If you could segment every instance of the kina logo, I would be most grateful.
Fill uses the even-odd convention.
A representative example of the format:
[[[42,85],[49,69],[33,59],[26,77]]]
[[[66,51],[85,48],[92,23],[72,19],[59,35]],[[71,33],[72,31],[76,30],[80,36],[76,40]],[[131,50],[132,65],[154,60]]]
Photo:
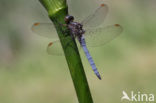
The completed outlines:
[[[133,102],[144,102],[142,103],[147,102],[149,102],[147,103],[155,101],[155,99],[154,94],[150,93],[150,94],[138,92],[137,93],[133,93],[135,92],[133,91],[132,90],[130,94],[132,95],[128,95],[125,91],[122,92],[123,96],[121,97],[121,101],[125,100]]]

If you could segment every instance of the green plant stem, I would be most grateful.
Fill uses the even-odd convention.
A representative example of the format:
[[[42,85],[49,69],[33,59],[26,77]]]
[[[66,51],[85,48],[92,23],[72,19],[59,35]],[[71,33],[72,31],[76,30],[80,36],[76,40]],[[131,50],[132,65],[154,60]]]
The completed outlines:
[[[65,56],[70,72],[73,82],[77,95],[79,102],[80,103],[93,103],[92,97],[90,91],[88,84],[83,67],[80,56],[78,50],[75,40],[72,39],[69,32],[67,28],[60,25],[60,23],[63,24],[65,24],[64,19],[65,16],[68,15],[68,8],[66,2],[66,0],[39,0],[46,9],[48,12],[50,18],[54,24],[61,42],[64,52]],[[65,31],[67,32],[62,32]],[[64,36],[67,35],[69,36]],[[63,39],[66,38],[68,39]],[[70,44],[69,42],[70,40]]]

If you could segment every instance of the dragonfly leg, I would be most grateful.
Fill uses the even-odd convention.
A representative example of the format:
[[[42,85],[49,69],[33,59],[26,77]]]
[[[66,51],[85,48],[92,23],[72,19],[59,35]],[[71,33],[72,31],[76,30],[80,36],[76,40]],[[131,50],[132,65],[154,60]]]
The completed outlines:
[[[56,21],[61,28],[61,30],[60,28],[61,32],[66,36],[64,37],[68,36],[68,32],[66,28],[64,31],[62,27],[67,27],[67,24],[61,24],[56,18]]]
[[[64,30],[61,29],[63,34],[65,37],[69,36],[68,32],[70,31],[68,29]]]

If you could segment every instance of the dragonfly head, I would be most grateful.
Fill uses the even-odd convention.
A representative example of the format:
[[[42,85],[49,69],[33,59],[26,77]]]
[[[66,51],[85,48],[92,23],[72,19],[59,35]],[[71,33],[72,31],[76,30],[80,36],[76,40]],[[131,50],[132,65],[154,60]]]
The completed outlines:
[[[68,23],[73,22],[74,18],[73,16],[67,15],[65,18],[65,19],[66,24],[70,24]]]

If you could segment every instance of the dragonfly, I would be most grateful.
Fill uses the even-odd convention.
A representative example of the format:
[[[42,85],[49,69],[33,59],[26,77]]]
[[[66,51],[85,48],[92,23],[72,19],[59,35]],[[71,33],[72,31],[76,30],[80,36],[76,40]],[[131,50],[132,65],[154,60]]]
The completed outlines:
[[[74,16],[69,15],[65,16],[65,22],[66,24],[62,26],[66,26],[69,30],[70,34],[73,38],[77,38],[78,43],[79,41],[80,46],[83,50],[89,62],[92,69],[97,77],[101,80],[101,76],[93,60],[92,56],[91,56],[87,47],[88,46],[93,47],[97,47],[102,46],[115,38],[120,35],[123,30],[122,26],[118,25],[120,24],[109,25],[105,27],[101,27],[97,28],[96,27],[102,23],[106,17],[106,16],[108,13],[108,5],[102,3],[95,11],[83,20],[80,22],[75,22],[74,20]],[[32,31],[41,36],[50,37],[56,40],[53,40],[55,41],[49,43],[47,47],[47,52],[50,54],[61,54],[64,53],[57,48],[61,47],[57,45],[61,45],[58,37],[56,33],[52,33],[55,31],[56,32],[54,25],[51,23],[34,23],[32,27]],[[86,28],[85,30],[83,29]]]

